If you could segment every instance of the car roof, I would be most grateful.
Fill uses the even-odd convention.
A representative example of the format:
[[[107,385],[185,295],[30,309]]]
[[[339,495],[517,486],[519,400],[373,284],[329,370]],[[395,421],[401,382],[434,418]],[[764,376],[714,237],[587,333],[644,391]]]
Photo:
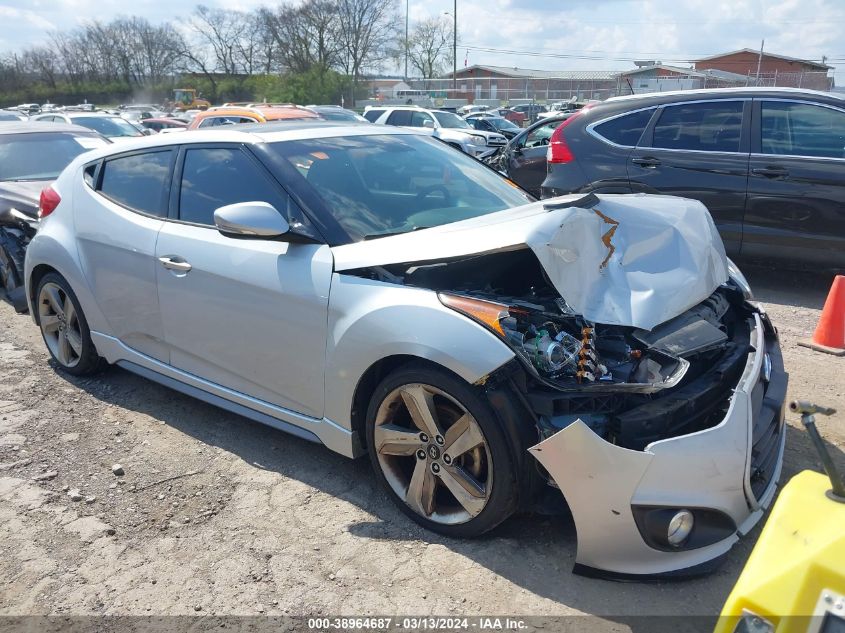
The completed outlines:
[[[35,121],[0,121],[0,134],[10,134],[43,133],[47,132],[58,133],[72,133],[90,136],[94,135],[99,136],[97,132],[88,128],[81,126],[63,123]]]
[[[169,134],[138,137],[128,141],[93,150],[86,155],[88,160],[136,150],[201,143],[259,144],[293,140],[301,140],[357,136],[393,135],[430,136],[418,130],[391,126],[376,126],[361,122],[327,121],[317,119],[313,120],[285,121],[267,123],[243,124],[198,130],[187,130],[178,134]],[[54,126],[59,124],[46,124]]]
[[[223,106],[207,110],[197,115],[197,119],[203,119],[215,116],[236,116],[253,117],[258,116],[268,121],[273,120],[318,118],[318,115],[310,110],[294,105],[266,105],[256,104],[249,106]]]
[[[786,96],[791,97],[802,96],[821,97],[845,103],[845,98],[833,93],[814,90],[795,88],[747,87],[733,87],[731,88],[723,88],[669,91],[656,93],[646,93],[613,97],[608,99],[603,103],[612,103],[641,101],[655,101],[672,100],[681,96],[685,100],[712,96],[717,97],[745,96],[754,97],[781,97]]]
[[[118,115],[111,114],[103,111],[57,111],[59,112],[47,113],[41,113],[44,114],[63,115],[72,118],[123,118]]]

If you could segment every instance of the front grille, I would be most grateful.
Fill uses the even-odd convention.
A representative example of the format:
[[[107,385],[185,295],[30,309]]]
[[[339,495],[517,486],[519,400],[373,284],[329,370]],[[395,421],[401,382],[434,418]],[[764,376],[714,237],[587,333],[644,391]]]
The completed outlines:
[[[773,368],[771,381],[767,383],[761,378],[751,394],[752,418],[753,423],[750,468],[750,480],[751,490],[758,503],[768,488],[777,468],[781,437],[784,431],[782,407],[786,394],[786,375],[783,371],[782,361],[777,344],[771,346],[771,341],[767,341],[767,350]]]
[[[506,139],[501,139],[492,138],[488,139],[488,145],[491,146],[503,146],[507,143]]]

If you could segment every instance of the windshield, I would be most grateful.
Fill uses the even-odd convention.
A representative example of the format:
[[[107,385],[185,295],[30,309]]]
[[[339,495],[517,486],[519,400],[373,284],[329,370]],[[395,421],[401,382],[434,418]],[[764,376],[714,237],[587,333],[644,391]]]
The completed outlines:
[[[68,133],[25,133],[0,135],[0,181],[31,180],[54,180],[67,165],[78,155],[89,150],[106,145],[106,141],[93,135],[75,135]]]
[[[144,135],[127,121],[119,117],[73,117],[72,123],[92,129],[100,133],[107,138],[122,137],[138,137]]]
[[[526,204],[533,200],[530,196],[481,163],[433,138],[419,135],[367,135],[269,143],[268,148],[290,162],[305,181],[301,185],[311,187],[346,234],[348,242],[441,225],[483,215]]]
[[[470,128],[471,126],[463,119],[454,113],[446,112],[441,112],[435,111],[433,114],[441,126],[445,128]]]
[[[498,130],[520,131],[521,129],[513,123],[504,118],[500,117],[485,117],[488,122],[492,125]]]

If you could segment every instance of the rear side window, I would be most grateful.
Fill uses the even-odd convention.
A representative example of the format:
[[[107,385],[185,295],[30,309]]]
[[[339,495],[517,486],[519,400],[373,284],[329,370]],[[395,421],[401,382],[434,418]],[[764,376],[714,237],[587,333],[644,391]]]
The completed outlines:
[[[621,146],[634,147],[638,144],[641,136],[653,114],[654,109],[647,109],[620,116],[595,126],[594,131],[600,136],[610,142]]]
[[[412,117],[415,112],[411,110],[395,110],[389,117],[386,124],[397,126],[412,126]]]
[[[173,150],[130,155],[109,160],[104,163],[100,188],[100,192],[113,201],[134,211],[156,216],[166,216],[166,198],[169,187]]]
[[[314,237],[318,237],[312,226],[289,196],[263,172],[261,168],[240,149],[231,148],[190,149],[186,152],[181,182],[179,219],[186,222],[210,226],[214,226],[214,211],[220,207],[241,202],[261,201],[271,204],[284,215],[293,229],[300,233]]]
[[[654,129],[652,146],[656,148],[729,152],[738,152],[740,146],[743,106],[743,101],[719,101],[714,102],[682,104],[665,107]]]
[[[369,121],[373,123],[383,114],[385,110],[381,109],[372,109],[364,112],[363,116]]]
[[[764,101],[761,105],[761,150],[763,154],[815,157],[845,158],[845,112],[812,104],[791,102]]]

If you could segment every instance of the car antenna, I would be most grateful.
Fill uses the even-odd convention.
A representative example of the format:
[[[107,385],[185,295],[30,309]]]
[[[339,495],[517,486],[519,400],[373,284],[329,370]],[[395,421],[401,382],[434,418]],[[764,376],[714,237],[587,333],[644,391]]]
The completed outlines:
[[[792,412],[801,413],[801,421],[808,433],[821,459],[823,467],[831,482],[833,488],[826,493],[828,497],[836,502],[845,503],[845,483],[839,473],[815,425],[815,414],[829,416],[835,414],[837,409],[825,407],[803,400],[795,400],[790,403],[789,407]]]

